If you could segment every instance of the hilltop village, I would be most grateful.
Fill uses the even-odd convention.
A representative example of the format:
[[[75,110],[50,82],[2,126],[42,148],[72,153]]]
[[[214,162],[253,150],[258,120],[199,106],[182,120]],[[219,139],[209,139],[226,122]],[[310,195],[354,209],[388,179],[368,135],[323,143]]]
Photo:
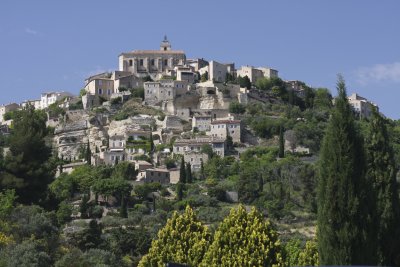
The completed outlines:
[[[366,201],[347,201],[347,183],[337,184],[341,181],[353,181],[352,167],[364,170],[362,141],[366,143],[370,170],[380,169],[390,178],[389,187],[396,183],[395,167],[400,161],[400,125],[379,115],[377,106],[355,93],[347,95],[343,77],[338,76],[338,98],[333,98],[328,88],[314,88],[299,80],[283,80],[276,69],[270,67],[236,66],[233,62],[223,63],[202,58],[188,59],[184,51],[173,49],[166,36],[157,50],[136,50],[118,55],[118,70],[94,75],[86,78],[78,94],[60,91],[42,93],[40,99],[0,105],[0,254],[0,266],[6,266],[2,260],[28,262],[45,256],[48,263],[37,266],[111,266],[161,266],[168,262],[178,262],[196,266],[221,266],[209,263],[218,257],[211,254],[227,250],[223,255],[233,262],[231,266],[271,266],[275,264],[260,264],[262,258],[279,262],[276,266],[317,266],[319,261],[317,248],[321,232],[316,240],[317,224],[329,216],[318,217],[320,199],[326,197],[316,189],[324,169],[332,179],[329,201],[341,197],[346,208],[348,203],[370,203]],[[336,172],[343,169],[350,173],[344,180],[337,179]],[[374,190],[364,187],[361,196],[374,195]],[[192,246],[193,251],[182,256],[185,246]],[[372,130],[380,122],[382,131]],[[219,238],[236,239],[219,242]],[[371,155],[377,155],[378,160],[370,159]],[[381,179],[379,172],[371,172]]]
[[[193,172],[199,172],[202,165],[207,162],[210,154],[208,148],[218,156],[233,156],[238,159],[241,153],[254,146],[263,142],[246,123],[242,115],[244,107],[268,103],[281,103],[280,96],[284,93],[305,100],[309,87],[302,82],[294,80],[284,81],[279,78],[278,70],[268,67],[241,66],[237,70],[234,63],[221,63],[214,60],[208,61],[204,59],[187,59],[184,51],[173,49],[166,36],[157,50],[137,50],[121,53],[118,57],[119,69],[113,72],[101,73],[87,78],[79,96],[66,92],[50,92],[41,94],[41,98],[37,100],[27,100],[20,104],[13,103],[0,106],[0,120],[2,133],[8,134],[12,121],[7,114],[30,105],[37,109],[46,111],[48,117],[47,126],[54,128],[53,147],[59,157],[71,163],[60,166],[59,172],[70,172],[78,166],[85,164],[89,161],[92,165],[113,164],[124,161],[134,162],[139,171],[136,182],[158,182],[162,184],[177,183],[179,179],[179,168],[167,168],[168,159],[176,155],[182,155],[186,164],[190,164]],[[356,94],[352,94],[348,99],[357,114],[362,117],[370,117],[372,103]],[[310,147],[294,144],[288,136],[285,141],[285,150],[297,153],[310,154]],[[256,87],[264,81],[270,81],[272,94]],[[90,158],[83,153],[90,150]]]

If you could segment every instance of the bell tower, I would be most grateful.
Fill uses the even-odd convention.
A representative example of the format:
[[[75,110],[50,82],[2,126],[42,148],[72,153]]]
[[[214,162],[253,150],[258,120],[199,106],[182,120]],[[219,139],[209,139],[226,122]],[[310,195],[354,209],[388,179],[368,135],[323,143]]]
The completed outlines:
[[[161,51],[170,51],[171,49],[171,45],[167,38],[166,34],[164,37],[164,39],[161,43],[160,48]]]

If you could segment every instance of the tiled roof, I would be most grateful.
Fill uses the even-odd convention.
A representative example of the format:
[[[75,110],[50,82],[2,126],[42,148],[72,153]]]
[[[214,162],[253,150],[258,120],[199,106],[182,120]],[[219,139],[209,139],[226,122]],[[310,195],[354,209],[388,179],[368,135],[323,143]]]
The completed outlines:
[[[134,50],[134,51],[122,53],[122,55],[132,55],[149,54],[185,54],[185,52],[181,50],[166,50],[168,51],[160,50]]]

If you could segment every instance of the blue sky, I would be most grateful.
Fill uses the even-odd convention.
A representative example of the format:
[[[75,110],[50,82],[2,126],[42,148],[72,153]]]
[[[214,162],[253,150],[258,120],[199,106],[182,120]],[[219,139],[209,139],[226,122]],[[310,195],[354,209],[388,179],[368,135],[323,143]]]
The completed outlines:
[[[161,40],[166,33],[174,49],[184,49],[188,58],[202,57],[206,59],[224,62],[235,62],[237,67],[243,65],[268,66],[277,69],[283,79],[304,81],[311,86],[328,88],[335,94],[336,75],[341,72],[347,81],[348,93],[356,92],[379,105],[382,112],[390,118],[399,119],[400,77],[400,1],[394,0],[377,1],[363,0],[319,0],[285,1],[254,0],[244,1],[210,0],[195,1],[185,0],[108,1],[98,0],[71,0],[65,1],[43,0],[2,0],[0,4],[0,103],[16,102],[38,98],[43,91],[64,90],[77,94],[82,87],[85,77],[100,71],[118,69],[118,53],[136,49],[158,49]]]

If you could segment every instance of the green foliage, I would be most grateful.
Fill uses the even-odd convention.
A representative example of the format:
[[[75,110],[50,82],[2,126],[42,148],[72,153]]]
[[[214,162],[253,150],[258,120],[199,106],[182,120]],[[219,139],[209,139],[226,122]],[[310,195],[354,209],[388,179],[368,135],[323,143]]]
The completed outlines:
[[[246,111],[246,107],[238,102],[236,101],[234,101],[229,104],[229,112],[232,113],[238,114],[242,114]]]
[[[46,122],[46,116],[44,112],[40,111],[36,111],[30,106],[20,112],[18,117],[14,121],[14,127],[13,132],[9,139],[10,151],[4,159],[4,171],[0,171],[0,187],[3,188],[15,189],[21,203],[38,203],[44,201],[47,187],[53,178],[55,167],[50,160],[51,150],[46,144],[44,139],[47,135]]]
[[[284,83],[280,78],[276,77],[269,78],[265,77],[258,79],[255,84],[258,89],[263,90],[267,90],[265,91],[272,90],[273,86],[283,87],[284,85]]]
[[[251,121],[250,125],[253,130],[254,130],[256,135],[263,138],[270,138],[275,135],[279,135],[279,129],[283,122],[279,119],[267,117],[263,117],[256,118],[258,117],[256,117]]]
[[[56,179],[49,185],[49,189],[52,194],[56,197],[56,199],[60,201],[68,199],[72,196],[76,188],[75,182],[74,181],[71,176],[65,173],[61,173],[60,176]]]
[[[240,86],[240,87],[250,89],[251,87],[251,82],[248,76],[247,75],[243,77],[239,76],[237,79]]]
[[[87,92],[84,88],[80,90],[80,92],[79,96],[81,97],[87,94]]]
[[[280,158],[284,158],[285,153],[285,149],[284,144],[285,142],[283,134],[283,128],[281,125],[279,128],[279,152],[278,157]]]
[[[111,99],[110,103],[113,105],[117,105],[122,103],[122,98],[121,97],[118,97]]]
[[[332,108],[332,96],[327,88],[319,88],[315,90],[315,95],[313,103],[314,108],[321,109],[328,109]]]
[[[272,228],[270,222],[264,220],[263,216],[254,208],[248,214],[243,206],[239,206],[238,209],[232,209],[230,215],[223,220],[214,235],[213,241],[205,255],[201,266],[284,266],[281,246],[277,234]]]
[[[163,266],[169,262],[187,264],[190,266],[199,266],[210,243],[211,236],[207,228],[198,221],[192,209],[188,206],[183,214],[179,215],[176,211],[170,220],[168,220],[164,228],[159,231],[157,238],[153,241],[148,254],[143,257],[138,266]]]
[[[114,167],[114,169],[112,173],[112,178],[118,179],[129,180],[127,181],[132,180],[135,178],[136,178],[137,172],[135,169],[135,165],[129,162],[122,162],[120,163]]]
[[[303,265],[299,265],[299,258],[301,251],[302,253],[301,241],[298,239],[292,239],[284,245],[285,257],[285,266],[301,266]]]
[[[187,181],[186,172],[184,159],[182,156],[181,160],[180,171],[179,182],[185,184]]]
[[[104,179],[98,180],[93,183],[92,189],[94,193],[103,195],[104,196],[115,196],[120,198],[124,196],[130,195],[132,188],[131,184],[127,181],[122,179],[114,179],[110,178],[108,179]]]
[[[191,183],[193,182],[193,178],[192,174],[191,165],[192,164],[188,163],[186,165],[186,179],[187,183]]]
[[[376,221],[378,252],[378,263],[383,266],[393,266],[399,264],[395,261],[400,257],[399,246],[400,248],[400,231],[398,225],[400,222],[400,208],[396,178],[397,170],[391,143],[388,134],[387,127],[384,120],[374,108],[366,138],[367,177],[373,185],[375,197],[374,202],[376,205]]]
[[[0,254],[0,266],[19,266],[42,267],[51,267],[51,260],[50,256],[45,252],[43,246],[38,242],[29,240],[18,244],[14,247],[11,247],[4,251]]]
[[[154,192],[155,192],[161,189],[162,187],[160,183],[146,183],[142,185],[135,185],[134,189],[133,189],[135,194],[138,198],[142,200],[146,199],[149,193]]]
[[[297,266],[319,266],[319,258],[317,242],[313,240],[311,240],[306,242],[304,250],[300,252]]]
[[[144,100],[144,89],[142,86],[141,88],[137,88],[131,89],[130,88],[131,96],[137,98],[142,98],[140,99]]]
[[[52,118],[58,118],[61,114],[61,116],[65,115],[65,110],[62,108],[58,106],[58,102],[52,104],[48,106],[49,117]]]
[[[59,225],[63,225],[68,222],[71,221],[72,209],[71,205],[65,202],[61,202],[56,213],[57,220]]]
[[[208,81],[209,77],[207,70],[206,72],[202,74],[200,80],[202,81],[200,82],[204,82]]]
[[[102,244],[103,241],[101,237],[102,231],[102,226],[95,221],[97,220],[91,220],[87,228],[86,226],[83,230],[71,233],[67,236],[69,243],[83,251],[88,251],[86,250],[98,248],[100,244]]]
[[[113,267],[117,267],[122,265],[111,252],[99,249],[90,249],[83,254],[79,249],[73,248],[58,261],[56,262],[55,267],[68,267],[72,266],[87,267],[92,266]]]
[[[370,212],[371,203],[367,196],[370,191],[367,185],[364,172],[365,166],[362,139],[356,131],[351,109],[347,100],[345,84],[343,79],[340,75],[337,84],[338,96],[324,139],[323,145],[321,150],[318,192],[318,242],[321,264],[326,265],[351,265],[374,264],[374,255],[376,251],[374,247],[375,241],[370,228],[371,223]]]

